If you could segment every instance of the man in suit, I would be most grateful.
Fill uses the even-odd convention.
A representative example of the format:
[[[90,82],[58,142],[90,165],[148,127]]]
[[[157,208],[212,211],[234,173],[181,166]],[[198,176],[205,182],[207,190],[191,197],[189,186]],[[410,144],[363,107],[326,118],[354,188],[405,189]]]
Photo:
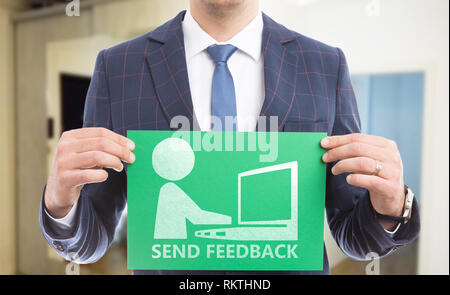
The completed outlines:
[[[360,134],[360,121],[345,59],[341,50],[324,44],[287,29],[259,11],[259,0],[190,0],[190,8],[148,34],[100,52],[86,100],[84,128],[63,133],[59,143],[40,209],[40,220],[42,232],[49,243],[60,255],[68,259],[75,256],[80,263],[92,263],[101,258],[111,244],[117,224],[126,203],[126,171],[123,163],[134,163],[134,143],[126,138],[126,131],[134,129],[161,130],[175,130],[178,126],[171,124],[173,117],[183,116],[202,130],[216,129],[212,118],[230,116],[237,119],[236,129],[240,131],[255,131],[259,116],[276,117],[279,132],[300,132],[323,131],[330,135],[320,143],[327,151],[322,158],[327,164],[326,210],[329,226],[336,241],[344,253],[355,259],[366,259],[368,253],[375,252],[381,257],[412,241],[417,237],[420,225],[417,205],[412,193],[404,184],[401,158],[395,143],[385,138]],[[140,271],[135,273],[163,274],[204,273],[197,271]],[[284,272],[294,274],[317,273],[329,274],[327,255],[324,251],[324,267],[322,272]],[[215,274],[224,272],[206,272]]]

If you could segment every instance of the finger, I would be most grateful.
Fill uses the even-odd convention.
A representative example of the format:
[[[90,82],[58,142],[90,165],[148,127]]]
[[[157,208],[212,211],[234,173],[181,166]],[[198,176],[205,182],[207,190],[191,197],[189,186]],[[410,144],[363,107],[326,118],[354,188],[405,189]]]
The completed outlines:
[[[387,188],[390,187],[389,181],[377,176],[361,174],[349,174],[346,179],[349,184],[352,185],[368,189],[369,191],[380,192],[381,192]]]
[[[83,169],[81,170],[72,170],[66,173],[65,178],[66,178],[65,182],[72,187],[93,183],[98,183],[106,181],[108,177],[108,172],[102,169]]]
[[[88,128],[84,128],[76,129],[68,131],[63,134],[64,137],[71,137],[79,139],[88,138],[103,137],[108,138],[117,143],[123,146],[127,147],[131,150],[134,150],[135,146],[134,142],[129,139],[110,130],[105,128],[99,127],[92,127]]]
[[[72,144],[72,148],[75,152],[80,153],[91,151],[101,151],[115,156],[119,158],[123,161],[129,163],[133,163],[135,159],[134,155],[129,148],[123,146],[108,138],[102,137],[96,138],[90,138],[82,139]]]
[[[387,147],[391,141],[385,138],[373,135],[362,134],[358,133],[354,133],[352,134],[342,135],[326,137],[327,138],[322,139],[321,144],[323,148],[329,149],[348,144],[353,143],[361,143],[378,146],[379,147]]]
[[[390,156],[385,149],[375,146],[363,143],[351,143],[345,145],[336,147],[325,152],[322,158],[325,163],[328,163],[348,158],[359,157],[367,157],[381,161],[388,162]]]
[[[364,157],[356,157],[354,158],[344,159],[338,162],[332,167],[331,171],[334,175],[338,175],[344,173],[353,173],[371,175],[375,172],[376,168],[376,161],[370,158]],[[382,178],[388,179],[393,175],[389,175],[389,171],[392,171],[392,169],[383,169],[386,168],[384,163],[379,163],[382,165],[382,170],[377,175]]]
[[[123,165],[120,158],[104,152],[98,151],[90,151],[78,154],[74,154],[69,160],[72,165],[70,168],[75,169],[85,169],[92,168],[96,167],[109,168],[113,169],[119,172],[123,170]]]

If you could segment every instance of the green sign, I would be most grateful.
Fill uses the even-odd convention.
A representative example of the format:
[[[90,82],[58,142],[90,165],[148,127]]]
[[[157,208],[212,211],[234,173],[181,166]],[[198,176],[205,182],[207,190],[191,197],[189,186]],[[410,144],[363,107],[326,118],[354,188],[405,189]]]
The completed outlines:
[[[323,270],[323,240],[326,169],[320,158],[324,152],[319,143],[326,133],[264,133],[145,131],[128,131],[128,137],[135,142],[136,163],[128,166],[128,268],[133,269],[184,270]]]

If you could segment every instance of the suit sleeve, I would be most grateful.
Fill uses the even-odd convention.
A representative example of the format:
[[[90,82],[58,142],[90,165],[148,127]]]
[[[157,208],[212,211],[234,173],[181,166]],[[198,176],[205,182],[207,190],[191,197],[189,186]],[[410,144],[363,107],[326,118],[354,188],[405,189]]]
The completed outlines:
[[[365,189],[349,185],[346,181],[347,173],[335,176],[331,173],[331,167],[336,163],[332,163],[327,166],[326,210],[328,222],[332,235],[342,251],[349,257],[359,260],[365,260],[368,254],[372,252],[381,257],[390,253],[399,247],[416,239],[420,229],[419,209],[415,200],[413,205],[411,221],[401,225],[394,235],[385,231],[376,218],[369,196],[369,192]],[[348,67],[343,52],[338,48],[339,63],[336,99],[336,113],[333,128],[332,135],[340,135],[360,132],[360,121],[355,96],[351,84]]]
[[[120,172],[108,169],[108,179],[102,183],[85,185],[81,193],[76,210],[74,224],[70,229],[64,230],[57,226],[54,221],[45,214],[43,198],[42,199],[39,218],[42,232],[51,247],[60,255],[66,259],[82,263],[92,263],[98,260],[105,254],[113,239],[115,230],[126,203],[126,176],[124,171]],[[112,129],[111,116],[111,109],[108,85],[106,77],[104,58],[104,50],[98,55],[94,72],[86,98],[84,116],[84,127],[101,127]]]

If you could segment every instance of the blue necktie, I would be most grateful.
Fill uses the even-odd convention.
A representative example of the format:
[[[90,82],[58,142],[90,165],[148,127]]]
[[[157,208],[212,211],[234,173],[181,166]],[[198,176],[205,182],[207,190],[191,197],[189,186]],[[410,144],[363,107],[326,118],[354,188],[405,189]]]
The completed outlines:
[[[215,62],[215,67],[212,85],[212,115],[221,120],[221,126],[214,126],[214,121],[212,121],[211,131],[223,131],[226,129],[230,129],[230,126],[225,126],[225,117],[230,117],[233,121],[232,130],[225,130],[228,131],[236,131],[236,104],[235,91],[233,79],[227,65],[227,62],[230,57],[237,49],[234,45],[212,45],[207,48],[209,54]]]

